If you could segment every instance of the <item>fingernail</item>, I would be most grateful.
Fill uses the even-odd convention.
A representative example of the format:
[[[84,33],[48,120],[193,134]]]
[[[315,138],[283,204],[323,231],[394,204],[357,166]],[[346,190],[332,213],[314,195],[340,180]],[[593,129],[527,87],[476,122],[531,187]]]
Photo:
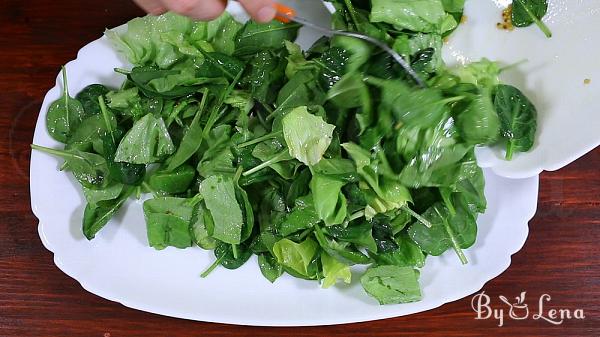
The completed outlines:
[[[275,17],[276,13],[275,7],[267,6],[262,8],[258,11],[255,19],[260,22],[268,22],[272,20]]]

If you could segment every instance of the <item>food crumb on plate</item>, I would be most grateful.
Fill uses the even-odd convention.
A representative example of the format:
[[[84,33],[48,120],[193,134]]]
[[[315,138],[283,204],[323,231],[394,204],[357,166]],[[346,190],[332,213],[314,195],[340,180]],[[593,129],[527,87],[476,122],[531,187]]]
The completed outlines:
[[[591,79],[587,78],[586,79],[585,78],[583,82],[586,86],[587,85],[591,83]]]
[[[514,27],[512,23],[512,5],[509,5],[507,8],[502,11],[502,22],[498,22],[496,26],[499,29],[510,31],[514,30]]]

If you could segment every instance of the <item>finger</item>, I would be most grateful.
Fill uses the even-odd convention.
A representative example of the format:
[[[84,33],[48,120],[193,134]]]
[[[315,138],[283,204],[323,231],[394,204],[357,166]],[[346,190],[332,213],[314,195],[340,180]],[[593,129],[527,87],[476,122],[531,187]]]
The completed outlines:
[[[222,14],[226,6],[226,0],[163,0],[163,4],[170,10],[179,14],[188,16],[195,19],[202,20],[211,20],[216,18]]]
[[[166,10],[165,6],[163,6],[162,2],[159,0],[134,0],[135,3],[145,11],[150,14],[155,15],[159,15],[165,12]]]
[[[259,22],[268,22],[272,20],[276,15],[276,11],[273,0],[239,0],[239,1],[245,9],[252,17],[255,20]]]

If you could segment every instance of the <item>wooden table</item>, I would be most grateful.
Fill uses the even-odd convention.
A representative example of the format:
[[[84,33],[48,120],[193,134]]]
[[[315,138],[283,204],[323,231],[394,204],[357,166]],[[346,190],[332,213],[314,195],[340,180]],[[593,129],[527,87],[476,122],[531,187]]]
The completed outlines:
[[[60,66],[73,58],[83,45],[99,37],[105,28],[121,24],[142,13],[127,0],[82,1],[50,0],[1,0],[0,6],[0,154],[2,160],[0,175],[0,336],[127,336],[244,335],[361,336],[365,335],[380,336],[405,333],[411,336],[421,336],[536,335],[574,336],[579,335],[600,336],[600,148],[560,171],[542,174],[538,211],[530,226],[530,236],[523,249],[514,256],[511,267],[499,277],[486,284],[483,289],[497,302],[500,294],[512,299],[522,291],[527,291],[528,303],[532,306],[543,293],[553,296],[548,308],[583,309],[586,319],[572,320],[556,326],[541,320],[512,321],[507,317],[503,327],[498,327],[495,319],[475,320],[470,297],[445,305],[440,308],[411,316],[358,324],[307,328],[265,328],[232,326],[188,321],[160,316],[129,309],[86,292],[78,283],[61,272],[53,263],[52,254],[43,247],[37,233],[37,219],[31,214],[28,176],[30,149],[35,121],[44,95],[53,85]]]

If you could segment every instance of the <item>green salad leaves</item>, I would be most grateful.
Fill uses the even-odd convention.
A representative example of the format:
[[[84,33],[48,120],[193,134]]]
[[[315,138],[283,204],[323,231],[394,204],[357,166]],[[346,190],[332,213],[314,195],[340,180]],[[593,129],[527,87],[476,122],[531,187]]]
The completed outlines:
[[[546,15],[548,8],[548,0],[513,0],[511,18],[512,24],[516,27],[526,27],[535,23],[539,28],[549,39],[553,36],[549,28],[542,22],[542,18]]]
[[[71,99],[64,72],[64,95],[50,107],[47,116],[48,133],[66,146],[60,150],[31,145],[35,149],[64,159],[63,169],[71,172],[83,188],[87,203],[82,223],[83,233],[91,241],[131,196],[152,195],[143,204],[149,246],[159,249],[198,247],[214,251],[215,261],[201,276],[206,277],[218,266],[235,270],[256,254],[261,273],[272,283],[284,273],[303,279],[319,280],[324,288],[352,281],[351,266],[360,265],[369,267],[359,280],[366,292],[382,304],[420,301],[419,271],[427,259],[453,249],[462,263],[468,263],[463,250],[475,244],[478,214],[485,211],[484,177],[474,158],[474,147],[507,143],[507,157],[532,148],[536,127],[536,109],[520,90],[498,81],[499,66],[487,60],[455,69],[447,69],[440,56],[443,37],[456,27],[465,1],[428,0],[408,1],[375,0],[370,1],[335,1],[334,28],[360,31],[387,42],[403,55],[427,82],[427,88],[418,88],[388,54],[352,38],[323,38],[305,52],[293,43],[299,24],[237,22],[228,13],[211,22],[196,22],[170,13],[131,20],[126,31],[106,31],[107,38],[134,64],[131,70],[115,69],[125,80],[119,89],[93,83]]]

